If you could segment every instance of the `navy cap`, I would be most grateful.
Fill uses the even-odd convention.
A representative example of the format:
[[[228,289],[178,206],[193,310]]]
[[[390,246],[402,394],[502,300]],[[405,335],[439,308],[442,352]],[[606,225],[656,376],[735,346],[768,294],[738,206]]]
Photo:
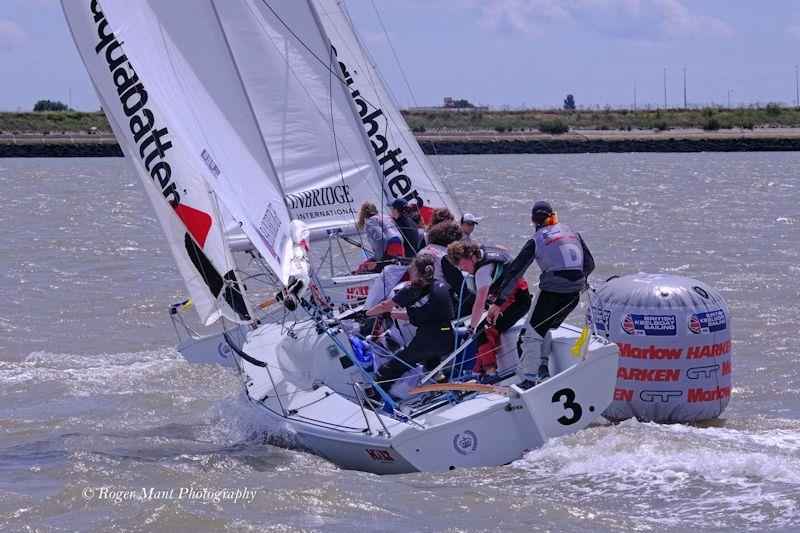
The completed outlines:
[[[536,202],[533,206],[532,211],[532,215],[535,216],[538,214],[545,214],[549,215],[553,214],[553,210],[550,204],[545,201],[541,200]]]
[[[394,200],[389,204],[389,207],[397,209],[398,211],[402,211],[406,210],[408,206],[408,202],[404,199],[402,198],[398,198]]]

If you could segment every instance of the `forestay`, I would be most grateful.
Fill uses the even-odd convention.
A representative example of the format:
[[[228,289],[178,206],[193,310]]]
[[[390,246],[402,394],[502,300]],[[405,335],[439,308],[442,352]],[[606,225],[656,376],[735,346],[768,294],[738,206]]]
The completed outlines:
[[[208,325],[221,315],[234,316],[221,300],[226,300],[243,320],[249,319],[246,305],[239,292],[232,258],[223,237],[219,214],[207,184],[227,181],[216,161],[223,161],[230,153],[241,159],[235,170],[250,171],[257,167],[219,111],[209,99],[190,72],[177,76],[176,69],[187,70],[182,59],[144,1],[132,2],[109,0],[101,4],[95,0],[63,0],[62,6],[77,46],[119,143],[142,179],[201,320]],[[275,249],[285,255],[283,247],[290,250],[292,243],[280,244],[288,233],[288,216],[282,202],[269,202],[269,198],[281,200],[275,189],[265,178],[258,190],[276,213]],[[227,209],[242,217],[242,206],[232,202]],[[255,231],[247,235],[257,245],[263,240]]]
[[[392,198],[418,199],[419,206],[448,207],[458,219],[461,215],[461,210],[446,190],[438,174],[421,148],[404,119],[396,103],[365,46],[356,33],[353,25],[340,0],[313,0],[325,31],[333,45],[340,69],[339,73],[348,86],[360,117],[381,166],[388,192]]]

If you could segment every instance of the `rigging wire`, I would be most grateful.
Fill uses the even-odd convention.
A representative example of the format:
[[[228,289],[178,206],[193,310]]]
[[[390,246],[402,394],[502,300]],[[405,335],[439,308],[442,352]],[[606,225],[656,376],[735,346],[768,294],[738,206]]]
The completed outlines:
[[[415,107],[418,107],[416,99],[409,83],[404,70],[391,40],[390,39],[382,18],[378,10],[374,0],[371,0],[372,5],[385,36],[400,71],[410,94]]]

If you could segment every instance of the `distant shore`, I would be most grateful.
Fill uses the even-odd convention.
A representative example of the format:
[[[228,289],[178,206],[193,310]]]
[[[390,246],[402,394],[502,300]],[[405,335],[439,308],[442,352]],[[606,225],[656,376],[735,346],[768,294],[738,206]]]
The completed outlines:
[[[755,151],[800,151],[800,112],[794,108],[768,108],[764,109],[637,111],[537,111],[513,112],[473,111],[457,113],[439,112],[403,112],[423,148],[427,154],[538,154],[628,152],[720,152]],[[0,157],[110,157],[123,155],[102,112],[87,113],[66,111],[41,113],[0,113]],[[656,128],[644,128],[651,119],[657,121]],[[737,121],[746,123],[744,127],[733,126]],[[558,131],[546,132],[556,126]],[[691,125],[701,122],[703,127]]]
[[[568,133],[557,135],[535,133],[501,133],[483,131],[437,132],[417,133],[416,137],[427,155],[604,153],[643,152],[731,152],[754,151],[800,151],[800,128],[772,128],[735,131],[730,130],[711,132],[700,130],[643,131],[585,130],[573,130]],[[91,134],[0,134],[0,157],[119,157],[123,155],[113,135],[109,133]]]

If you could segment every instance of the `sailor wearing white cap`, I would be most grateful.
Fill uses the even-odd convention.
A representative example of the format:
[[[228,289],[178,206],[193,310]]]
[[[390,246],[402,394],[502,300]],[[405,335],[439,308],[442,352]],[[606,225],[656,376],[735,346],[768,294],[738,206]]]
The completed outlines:
[[[461,228],[463,236],[461,240],[471,244],[476,243],[475,239],[472,237],[475,227],[478,223],[477,218],[473,214],[469,213],[465,213],[461,218]]]

